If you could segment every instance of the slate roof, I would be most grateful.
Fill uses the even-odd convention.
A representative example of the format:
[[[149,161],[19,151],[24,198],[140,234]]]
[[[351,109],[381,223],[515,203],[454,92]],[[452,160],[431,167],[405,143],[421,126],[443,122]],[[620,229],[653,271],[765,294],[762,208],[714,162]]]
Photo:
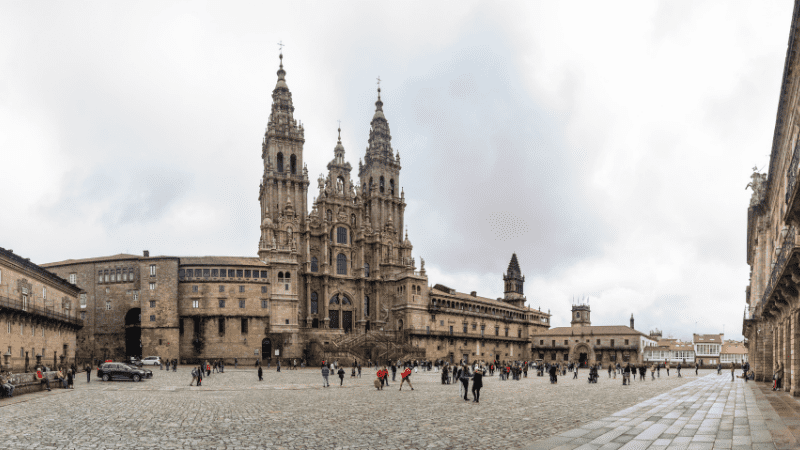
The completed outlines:
[[[626,326],[576,326],[574,327],[557,327],[542,331],[538,331],[534,333],[537,336],[541,336],[550,335],[554,336],[561,335],[579,335],[582,333],[586,335],[590,334],[597,335],[628,335],[643,336],[649,338],[649,336],[639,331]]]
[[[522,308],[494,299],[487,298],[459,292],[455,292],[455,294],[450,294],[450,292],[441,289],[451,289],[437,283],[433,288],[430,289],[430,294],[433,295],[447,297],[459,300],[478,303],[489,306],[523,312],[535,311],[543,315],[549,316],[550,315],[535,309],[527,307]]]
[[[722,334],[705,334],[703,335],[693,334],[693,341],[695,344],[702,343],[707,343],[722,344]]]
[[[52,267],[64,265],[68,265],[89,263],[124,260],[136,260],[144,257],[140,255],[136,255],[120,253],[116,255],[101,257],[97,257],[78,259],[70,259],[62,261],[48,263],[40,265],[43,267]]]
[[[747,349],[745,348],[743,343],[734,341],[729,341],[724,343],[722,347],[721,354],[748,354]]]
[[[84,291],[77,286],[49,271],[25,258],[18,255],[7,249],[0,247],[0,256],[7,258],[25,269],[38,274],[69,291],[76,295]]]

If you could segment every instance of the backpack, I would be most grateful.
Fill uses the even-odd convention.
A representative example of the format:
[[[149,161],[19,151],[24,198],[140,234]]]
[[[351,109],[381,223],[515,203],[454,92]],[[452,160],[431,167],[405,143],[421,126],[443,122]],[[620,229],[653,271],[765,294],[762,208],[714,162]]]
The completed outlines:
[[[197,377],[198,375],[197,369],[195,368],[194,368],[191,373],[193,377]]]

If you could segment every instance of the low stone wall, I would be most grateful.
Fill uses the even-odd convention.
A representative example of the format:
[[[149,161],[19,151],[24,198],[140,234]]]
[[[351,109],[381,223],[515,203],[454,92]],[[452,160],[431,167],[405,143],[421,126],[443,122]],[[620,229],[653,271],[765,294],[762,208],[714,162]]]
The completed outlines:
[[[38,392],[46,389],[44,384],[39,380],[37,380],[34,373],[21,373],[19,374],[14,374],[9,377],[12,385],[14,385],[14,396],[34,392]],[[51,388],[63,388],[63,384],[56,377],[57,372],[53,371],[45,372],[44,375],[49,381]]]

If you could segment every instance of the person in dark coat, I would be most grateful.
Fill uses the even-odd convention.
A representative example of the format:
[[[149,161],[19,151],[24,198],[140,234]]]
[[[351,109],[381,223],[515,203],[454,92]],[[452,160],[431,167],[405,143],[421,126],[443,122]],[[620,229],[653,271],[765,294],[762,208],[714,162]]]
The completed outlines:
[[[90,383],[91,369],[90,365],[88,363],[85,368],[87,376],[87,383]]]
[[[261,366],[259,364],[257,372],[259,381],[263,381],[263,371]]]
[[[341,367],[340,366],[337,373],[340,379],[340,387],[343,387],[343,381],[345,373],[344,369]]]
[[[472,386],[473,402],[477,403],[479,402],[480,392],[482,385],[483,370],[477,369],[473,375],[473,384]]]
[[[471,377],[469,373],[469,369],[467,367],[463,368],[461,373],[460,380],[462,384],[464,392],[464,400],[466,401],[468,400],[469,386],[469,381]]]

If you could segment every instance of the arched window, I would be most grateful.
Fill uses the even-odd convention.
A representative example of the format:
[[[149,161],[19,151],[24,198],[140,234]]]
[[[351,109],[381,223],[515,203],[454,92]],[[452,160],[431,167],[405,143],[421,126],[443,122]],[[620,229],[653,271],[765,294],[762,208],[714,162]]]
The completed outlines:
[[[347,259],[345,255],[340,253],[337,257],[337,274],[342,275],[347,275]]]
[[[334,305],[338,305],[340,304],[339,295],[337,294],[330,299],[329,304]]]
[[[364,275],[365,277],[369,277],[369,264],[365,263],[364,266]]]
[[[278,275],[279,284],[280,283],[284,282],[283,281],[283,272],[279,272]]]
[[[364,301],[364,315],[368,317],[370,313],[370,306],[369,297],[367,296],[365,296]]]
[[[277,155],[277,171],[279,172],[283,172],[283,165],[284,161],[282,153],[279,152]]]
[[[395,194],[395,183],[393,179],[390,179],[390,192],[391,196],[394,196]]]
[[[367,192],[367,184],[365,183],[363,183],[362,190],[362,192]]]
[[[311,262],[311,272],[315,272],[314,273],[318,272],[318,260],[316,257],[312,257]]]
[[[297,167],[296,166],[297,164],[295,155],[291,155],[290,160],[290,170],[291,174],[296,174]]]
[[[337,227],[337,243],[342,244],[347,244],[347,229],[343,227]]]
[[[310,314],[318,314],[318,300],[317,293],[312,291],[311,296],[311,307]]]
[[[371,177],[370,176],[368,188],[370,192],[371,192],[373,184],[373,178]]]
[[[382,175],[380,178],[379,185],[379,189],[380,193],[384,193],[385,187],[384,177]]]
[[[343,295],[341,297],[341,301],[342,305],[352,305],[351,301],[350,300],[347,296]]]

